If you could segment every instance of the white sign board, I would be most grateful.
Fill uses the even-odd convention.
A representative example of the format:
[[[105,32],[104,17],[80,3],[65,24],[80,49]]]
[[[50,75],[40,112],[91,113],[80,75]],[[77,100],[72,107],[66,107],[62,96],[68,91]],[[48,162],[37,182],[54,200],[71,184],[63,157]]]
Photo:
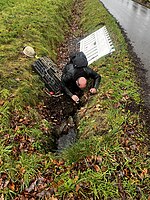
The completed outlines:
[[[86,55],[88,62],[89,65],[100,58],[115,51],[115,49],[113,45],[107,30],[105,26],[101,28],[88,36],[80,41],[80,51],[84,52],[85,56]]]

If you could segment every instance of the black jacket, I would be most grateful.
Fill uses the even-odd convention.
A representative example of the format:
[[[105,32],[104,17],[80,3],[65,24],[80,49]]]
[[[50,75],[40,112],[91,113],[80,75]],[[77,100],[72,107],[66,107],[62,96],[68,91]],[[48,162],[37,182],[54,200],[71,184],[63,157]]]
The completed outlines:
[[[75,68],[74,69],[73,64],[67,64],[64,68],[63,70],[61,79],[62,83],[62,91],[67,94],[67,95],[71,97],[77,92],[81,90],[76,84],[76,80],[80,77],[85,77],[87,79],[91,78],[92,80],[93,78],[94,82],[93,87],[97,89],[98,89],[101,80],[101,76],[90,68],[89,67],[79,68]]]

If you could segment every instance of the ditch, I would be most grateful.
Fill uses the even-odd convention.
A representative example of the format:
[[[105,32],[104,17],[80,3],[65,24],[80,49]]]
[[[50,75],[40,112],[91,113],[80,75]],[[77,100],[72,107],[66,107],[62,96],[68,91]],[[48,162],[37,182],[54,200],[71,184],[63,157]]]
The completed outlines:
[[[61,95],[57,97],[56,97],[49,95],[44,99],[44,103],[45,107],[41,110],[39,110],[40,114],[48,121],[52,124],[53,128],[52,129],[52,133],[51,139],[47,148],[48,151],[56,152],[60,152],[64,149],[71,145],[75,142],[77,138],[76,119],[76,114],[77,110],[81,108],[85,103],[87,101],[87,97],[83,97],[79,104],[74,103],[70,98],[65,95]],[[78,1],[80,2],[75,2],[72,11],[72,19],[70,23],[70,26],[69,31],[66,36],[65,40],[57,49],[57,63],[56,63],[59,69],[62,70],[65,65],[69,60],[69,55],[73,52],[77,51],[78,49],[78,43],[83,37],[83,33],[81,29],[79,28],[80,16],[82,8],[82,2]],[[76,35],[76,32],[78,32],[78,35]],[[81,4],[80,6],[78,5]]]

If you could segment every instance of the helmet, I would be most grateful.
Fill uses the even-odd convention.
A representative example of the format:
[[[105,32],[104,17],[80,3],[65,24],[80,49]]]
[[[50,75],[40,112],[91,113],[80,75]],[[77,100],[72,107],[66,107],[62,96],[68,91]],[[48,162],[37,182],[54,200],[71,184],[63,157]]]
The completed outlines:
[[[33,48],[29,46],[27,46],[23,48],[23,52],[26,56],[31,57],[35,57],[36,55],[36,54]]]

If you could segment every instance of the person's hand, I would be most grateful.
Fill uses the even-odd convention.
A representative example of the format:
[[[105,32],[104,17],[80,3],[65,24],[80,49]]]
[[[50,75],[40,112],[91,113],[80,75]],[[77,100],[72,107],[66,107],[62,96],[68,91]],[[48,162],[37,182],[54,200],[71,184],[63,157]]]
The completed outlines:
[[[95,94],[97,92],[96,88],[91,88],[90,91],[91,94]]]
[[[76,95],[74,95],[71,97],[72,99],[75,103],[79,103],[79,97]]]

